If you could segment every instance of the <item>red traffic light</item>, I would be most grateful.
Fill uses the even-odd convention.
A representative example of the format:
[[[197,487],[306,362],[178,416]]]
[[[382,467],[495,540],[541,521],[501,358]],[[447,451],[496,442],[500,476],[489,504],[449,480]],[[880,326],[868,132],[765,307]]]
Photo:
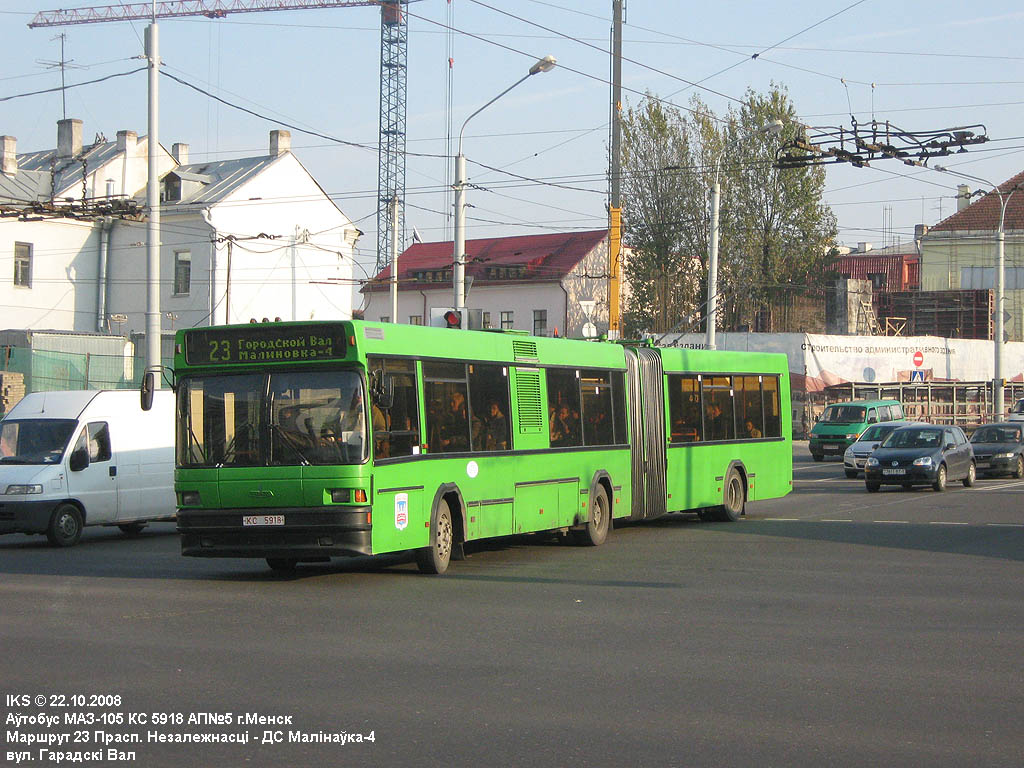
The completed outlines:
[[[444,313],[444,317],[447,327],[452,328],[461,328],[461,314],[454,310],[449,310]]]

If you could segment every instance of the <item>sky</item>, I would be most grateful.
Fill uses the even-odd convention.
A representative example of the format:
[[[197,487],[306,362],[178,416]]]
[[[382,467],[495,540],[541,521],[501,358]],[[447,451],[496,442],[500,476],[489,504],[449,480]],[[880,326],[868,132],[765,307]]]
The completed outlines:
[[[878,120],[912,132],[968,126],[990,140],[941,162],[951,169],[999,184],[1024,168],[1024,55],[1018,55],[1024,12],[1019,2],[992,0],[979,8],[945,0],[840,0],[706,3],[627,0],[623,55],[624,107],[636,106],[646,91],[683,108],[694,93],[721,115],[750,89],[765,92],[775,84],[786,87],[802,122],[810,126],[846,126]],[[424,241],[451,239],[452,137],[471,113],[521,78],[538,58],[550,54],[560,62],[555,69],[526,80],[466,124],[463,145],[469,176],[467,238],[602,228],[606,226],[611,0],[422,0],[409,4],[406,237],[415,229]],[[359,270],[373,271],[375,259],[380,37],[379,11],[372,6],[232,14],[223,19],[192,18],[160,20],[160,53],[167,73],[263,117],[244,112],[167,77],[160,80],[160,143],[188,143],[192,162],[267,154],[270,130],[292,125],[292,151],[364,234],[358,245]],[[19,153],[55,147],[57,121],[63,117],[61,92],[18,96],[59,86],[62,31],[67,84],[110,78],[65,91],[67,116],[81,118],[86,142],[100,132],[110,139],[122,128],[146,134],[146,76],[141,58],[144,21],[29,29],[34,13],[63,6],[19,0],[0,0],[0,134],[16,136]],[[957,184],[986,185],[888,160],[863,168],[829,164],[825,199],[836,213],[841,244],[873,243],[877,247],[912,239],[915,224],[933,225],[954,211]],[[87,7],[76,0],[62,0],[68,8]],[[303,133],[304,129],[358,146]]]

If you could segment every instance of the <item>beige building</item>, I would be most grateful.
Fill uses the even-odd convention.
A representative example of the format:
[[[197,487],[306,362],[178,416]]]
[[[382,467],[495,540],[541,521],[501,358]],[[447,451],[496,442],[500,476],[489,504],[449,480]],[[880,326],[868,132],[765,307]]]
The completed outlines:
[[[1011,315],[1004,328],[1010,341],[1024,341],[1024,171],[1000,185],[1004,200],[995,192],[988,192],[971,204],[971,191],[965,184],[959,187],[957,212],[939,223],[922,237],[921,286],[922,291],[949,290],[996,289],[997,236],[1003,202],[1006,203],[1004,225],[1005,310]]]

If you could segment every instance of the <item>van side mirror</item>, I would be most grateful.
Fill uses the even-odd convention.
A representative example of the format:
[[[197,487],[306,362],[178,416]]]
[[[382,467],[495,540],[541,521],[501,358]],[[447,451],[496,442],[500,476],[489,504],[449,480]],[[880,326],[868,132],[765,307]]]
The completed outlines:
[[[75,472],[80,471],[89,466],[89,456],[87,447],[84,446],[74,449],[69,458],[69,470]]]
[[[146,371],[143,378],[140,391],[141,401],[141,407],[143,411],[149,411],[152,407],[155,389],[155,376],[153,371]]]

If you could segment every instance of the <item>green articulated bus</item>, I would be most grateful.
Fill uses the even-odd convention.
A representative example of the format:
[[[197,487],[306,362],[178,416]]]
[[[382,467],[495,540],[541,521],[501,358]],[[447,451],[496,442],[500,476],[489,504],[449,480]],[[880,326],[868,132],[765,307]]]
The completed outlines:
[[[360,321],[269,323],[189,329],[177,333],[174,371],[177,391],[176,492],[183,555],[206,557],[260,557],[276,570],[292,570],[298,562],[414,550],[421,571],[443,573],[467,541],[539,531],[559,532],[589,546],[603,543],[615,519],[644,520],[677,511],[695,511],[709,519],[736,520],[748,501],[780,497],[792,489],[792,467],[789,377],[785,355],[658,348],[646,345],[544,338],[499,331],[468,331]]]

